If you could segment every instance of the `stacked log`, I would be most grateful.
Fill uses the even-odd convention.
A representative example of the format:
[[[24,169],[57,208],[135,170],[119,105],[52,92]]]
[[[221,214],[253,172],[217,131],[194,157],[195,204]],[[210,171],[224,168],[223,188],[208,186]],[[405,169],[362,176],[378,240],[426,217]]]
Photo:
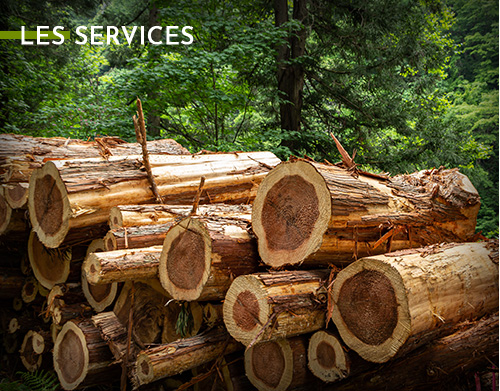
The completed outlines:
[[[113,138],[89,142],[27,138],[24,148],[13,135],[9,148],[21,152],[0,157],[3,202],[0,206],[0,216],[19,216],[21,230],[12,229],[15,219],[10,218],[2,245],[8,255],[0,260],[0,298],[9,299],[0,304],[4,351],[19,352],[21,340],[21,358],[30,371],[46,365],[50,354],[62,387],[69,390],[120,379],[122,390],[130,383],[134,389],[157,381],[165,387],[169,378],[180,389],[215,387],[223,382],[230,389],[280,390],[293,389],[381,388],[381,375],[410,389],[449,379],[441,375],[479,366],[496,355],[498,311],[498,244],[494,242],[473,243],[475,222],[480,198],[468,179],[456,170],[431,170],[393,178],[300,159],[281,163],[272,153],[190,154],[167,141],[148,145],[145,155],[143,145],[130,145]],[[426,381],[403,381],[417,365]],[[421,363],[435,356],[441,372]],[[28,211],[20,203],[28,188]],[[28,216],[34,228],[28,238],[26,226]],[[43,350],[38,345],[37,333],[43,336]],[[475,343],[482,357],[471,354]],[[465,364],[465,356],[475,356]]]

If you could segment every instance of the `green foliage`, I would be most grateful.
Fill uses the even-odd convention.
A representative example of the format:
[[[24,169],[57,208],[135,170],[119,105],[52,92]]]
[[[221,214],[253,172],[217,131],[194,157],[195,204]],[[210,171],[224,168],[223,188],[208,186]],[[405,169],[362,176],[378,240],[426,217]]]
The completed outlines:
[[[57,378],[54,373],[42,370],[38,370],[34,372],[17,372],[17,375],[22,379],[19,381],[11,381],[13,382],[4,381],[0,382],[0,391],[54,391],[59,389],[59,383]]]

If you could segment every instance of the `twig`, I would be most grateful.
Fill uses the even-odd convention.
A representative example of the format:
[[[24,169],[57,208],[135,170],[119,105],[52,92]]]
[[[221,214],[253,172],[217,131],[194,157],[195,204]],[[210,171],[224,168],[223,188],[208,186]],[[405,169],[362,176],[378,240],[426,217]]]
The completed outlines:
[[[142,147],[143,161],[146,171],[151,187],[151,189],[158,203],[163,203],[162,199],[153,176],[151,166],[149,160],[149,154],[147,148],[147,144],[145,123],[144,118],[141,101],[137,97],[137,117],[133,115],[133,121],[135,129],[137,141],[141,144]]]
[[[203,175],[200,179],[200,183],[194,200],[193,202],[192,211],[191,209],[190,215],[196,215],[199,202],[205,181],[205,177]]]

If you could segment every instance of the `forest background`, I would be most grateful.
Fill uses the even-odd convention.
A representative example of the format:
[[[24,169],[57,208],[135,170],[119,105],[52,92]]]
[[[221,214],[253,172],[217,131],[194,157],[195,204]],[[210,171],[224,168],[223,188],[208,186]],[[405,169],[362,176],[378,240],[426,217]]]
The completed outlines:
[[[499,162],[498,147],[498,2],[491,0],[249,0],[150,0],[74,0],[3,0],[0,31],[34,31],[38,25],[63,26],[71,31],[80,26],[193,26],[194,43],[190,45],[141,45],[139,41],[129,44],[22,46],[19,40],[0,40],[0,131],[46,137],[59,136],[86,139],[110,134],[134,142],[135,135],[131,117],[136,112],[135,99],[140,96],[147,119],[148,137],[152,138],[174,138],[192,151],[271,150],[284,160],[291,154],[336,162],[340,157],[329,132],[334,134],[349,152],[356,151],[355,161],[367,170],[397,174],[435,167],[458,168],[470,178],[482,197],[477,229],[489,237],[498,237]]]

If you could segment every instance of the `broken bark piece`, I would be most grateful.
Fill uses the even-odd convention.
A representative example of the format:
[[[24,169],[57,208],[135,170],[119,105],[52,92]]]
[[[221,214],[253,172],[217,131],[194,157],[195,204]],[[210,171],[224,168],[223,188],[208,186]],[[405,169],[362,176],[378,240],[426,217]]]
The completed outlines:
[[[245,352],[245,366],[246,374],[251,383],[259,390],[264,391],[281,391],[299,388],[307,386],[306,389],[315,389],[318,385],[318,383],[309,371],[307,367],[307,337],[302,336],[292,338],[261,342],[249,348]]]
[[[253,274],[236,277],[226,295],[223,306],[224,323],[232,337],[241,342],[246,346],[256,342],[293,336],[315,331],[325,326],[326,302],[326,291],[324,284],[329,275],[329,270],[314,270],[310,271],[285,271]]]
[[[339,272],[332,286],[333,320],[344,342],[366,360],[380,363],[385,362],[397,354],[401,355],[433,338],[458,322],[490,313],[498,309],[498,265],[490,256],[495,252],[490,243],[465,243],[431,247],[403,255],[396,253],[363,258]]]
[[[71,161],[49,161],[41,168],[31,174],[28,201],[31,222],[34,230],[46,247],[52,248],[64,245],[85,233],[85,240],[99,238],[91,236],[100,233],[101,225],[106,225],[110,210],[113,206],[131,203],[146,203],[152,200],[152,194],[148,187],[147,176],[137,162],[137,156],[110,157],[108,161],[93,159],[83,159]],[[152,172],[158,185],[158,189],[165,203],[186,204],[191,202],[197,190],[200,176],[205,176],[206,180],[200,202],[207,203],[221,202],[248,203],[253,200],[258,185],[269,170],[268,166],[280,163],[274,154],[266,152],[237,153],[202,155],[150,155]]]
[[[209,362],[226,354],[240,350],[244,347],[235,341],[228,335],[226,331],[219,329],[213,329],[212,331],[192,337],[148,349],[140,352],[138,355],[135,368],[136,372],[135,377],[135,381],[138,386],[150,383],[157,380],[175,375]]]
[[[28,242],[28,255],[31,267],[35,277],[39,283],[48,289],[52,289],[54,285],[66,282],[70,272],[71,254],[71,248],[63,249],[50,249],[45,247],[33,230],[30,234]]]
[[[174,299],[190,301],[195,300],[203,301],[223,299],[227,290],[235,277],[257,271],[258,265],[258,257],[255,239],[249,231],[249,220],[232,218],[188,217],[172,227],[167,233],[161,253],[158,274],[163,287]]]
[[[467,177],[456,170],[431,170],[386,179],[376,178],[360,173],[355,179],[348,170],[334,166],[300,160],[282,163],[270,172],[259,187],[252,211],[252,228],[258,239],[259,252],[264,263],[273,267],[304,262],[310,265],[324,265],[332,263],[347,264],[360,257],[406,248],[422,246],[438,242],[461,242],[471,239],[475,232],[476,218],[480,203],[478,193]]]
[[[65,324],[59,333],[55,342],[53,355],[54,367],[62,387],[66,390],[72,390],[78,387],[86,387],[99,384],[109,383],[109,379],[119,376],[120,365],[113,364],[113,357],[105,341],[101,338],[99,330],[94,326],[90,320],[86,319],[81,321],[70,321]]]

